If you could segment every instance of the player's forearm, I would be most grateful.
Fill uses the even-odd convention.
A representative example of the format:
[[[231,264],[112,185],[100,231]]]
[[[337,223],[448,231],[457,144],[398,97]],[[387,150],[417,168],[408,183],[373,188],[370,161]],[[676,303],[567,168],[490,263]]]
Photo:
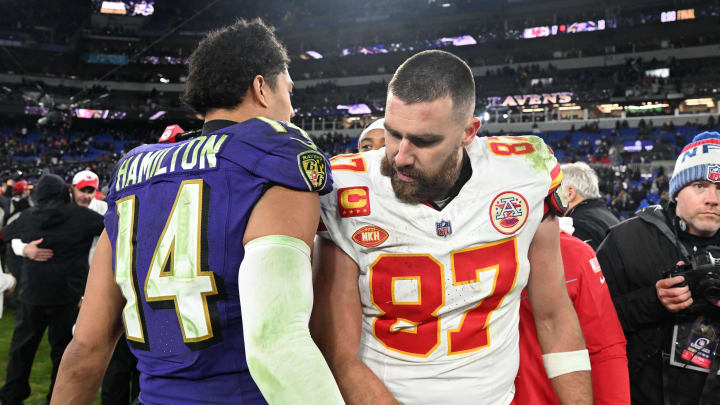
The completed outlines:
[[[334,379],[322,355],[313,342],[307,329],[305,333],[301,332],[284,333],[283,339],[277,339],[269,344],[263,343],[263,337],[258,336],[251,342],[246,341],[246,355],[251,375],[265,397],[269,404],[302,404],[306,403],[335,405],[343,403]]]
[[[313,294],[309,253],[309,247],[300,239],[279,235],[272,235],[255,239],[245,245],[245,257],[241,265],[238,278],[247,362],[252,376],[269,404],[302,404],[306,403],[335,405],[343,403],[339,390],[327,364],[311,337],[308,324],[312,307]]]
[[[64,352],[53,392],[51,405],[78,404],[78,405],[91,404],[96,396],[100,386],[112,352],[107,353],[99,351],[93,351],[89,350],[75,340],[72,340]]]
[[[331,362],[330,366],[334,374],[346,405],[363,405],[367,404],[388,405],[396,405],[398,404],[388,389],[370,369],[356,356],[355,355],[343,362]]]
[[[585,349],[585,343],[577,316],[571,307],[555,310],[552,314],[547,314],[536,319],[538,338],[543,354],[576,352]],[[592,379],[589,371],[574,371],[551,378],[552,385],[562,405],[579,405],[592,404]]]
[[[551,382],[561,404],[564,405],[593,405],[593,397],[591,379],[591,373],[588,371],[577,371],[558,376],[552,379]]]
[[[581,328],[577,316],[572,307],[568,305],[567,308],[558,309],[552,313],[543,315],[534,313],[537,330],[537,334],[541,349],[544,354],[548,353],[563,352],[582,350],[586,348]]]

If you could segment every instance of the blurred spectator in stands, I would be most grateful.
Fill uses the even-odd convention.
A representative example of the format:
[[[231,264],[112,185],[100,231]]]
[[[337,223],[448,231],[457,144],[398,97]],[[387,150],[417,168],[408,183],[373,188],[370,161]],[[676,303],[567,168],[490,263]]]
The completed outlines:
[[[635,205],[631,198],[625,189],[621,189],[617,195],[610,203],[610,207],[614,212],[615,215],[621,218],[625,218],[628,212],[633,211]]]
[[[380,118],[372,123],[364,129],[358,138],[358,152],[364,152],[379,149],[385,146],[385,141],[384,118]]]
[[[568,190],[569,209],[566,215],[572,218],[575,230],[574,236],[586,242],[594,249],[598,247],[610,227],[620,222],[608,208],[599,191],[598,178],[594,170],[588,164],[581,162],[562,165],[564,187]]]
[[[83,294],[88,270],[88,252],[93,238],[101,233],[104,227],[102,216],[86,208],[72,204],[66,183],[57,175],[48,174],[39,179],[34,195],[36,206],[22,212],[18,218],[3,229],[3,235],[9,239],[20,238],[24,243],[41,240],[42,248],[50,249],[55,253],[49,259],[39,260],[23,259],[21,275],[19,282],[19,303],[16,315],[16,322],[10,347],[5,385],[0,390],[0,399],[4,405],[21,404],[30,394],[29,376],[35,354],[46,328],[49,327],[49,335],[53,368],[48,396],[49,402],[59,363],[65,348],[72,338],[71,330],[77,315],[79,303]]]

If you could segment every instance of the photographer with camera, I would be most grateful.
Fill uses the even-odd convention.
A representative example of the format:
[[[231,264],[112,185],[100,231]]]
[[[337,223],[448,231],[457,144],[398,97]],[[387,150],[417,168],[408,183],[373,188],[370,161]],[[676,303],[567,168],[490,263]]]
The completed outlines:
[[[698,135],[680,152],[670,184],[671,201],[667,204],[651,206],[639,211],[636,216],[613,227],[598,249],[597,255],[626,337],[632,404],[675,405],[720,404],[720,359],[717,354],[720,331],[720,259],[720,208],[720,133],[705,132]]]

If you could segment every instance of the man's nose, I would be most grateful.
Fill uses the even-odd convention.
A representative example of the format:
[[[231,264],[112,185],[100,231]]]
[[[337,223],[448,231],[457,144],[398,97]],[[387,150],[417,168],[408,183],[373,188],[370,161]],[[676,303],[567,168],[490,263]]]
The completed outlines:
[[[398,149],[398,153],[395,155],[394,160],[397,167],[412,166],[414,163],[413,147],[409,141],[403,138],[399,144]]]
[[[720,196],[718,195],[720,192],[720,186],[719,188],[717,184],[711,184],[710,186],[706,188],[706,197],[705,202],[706,204],[715,205],[713,206],[720,204]]]

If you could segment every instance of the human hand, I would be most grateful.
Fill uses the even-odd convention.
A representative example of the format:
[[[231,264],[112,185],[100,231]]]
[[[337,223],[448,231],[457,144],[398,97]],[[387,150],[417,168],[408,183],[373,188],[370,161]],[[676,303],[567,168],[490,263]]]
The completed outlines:
[[[693,304],[693,300],[688,285],[680,287],[673,287],[685,281],[683,275],[670,278],[663,279],[656,281],[656,292],[660,301],[669,312],[677,312],[686,308]]]
[[[38,245],[43,242],[43,237],[27,244],[23,249],[23,254],[28,258],[35,261],[43,262],[48,260],[53,257],[53,252],[51,249],[39,248]]]

